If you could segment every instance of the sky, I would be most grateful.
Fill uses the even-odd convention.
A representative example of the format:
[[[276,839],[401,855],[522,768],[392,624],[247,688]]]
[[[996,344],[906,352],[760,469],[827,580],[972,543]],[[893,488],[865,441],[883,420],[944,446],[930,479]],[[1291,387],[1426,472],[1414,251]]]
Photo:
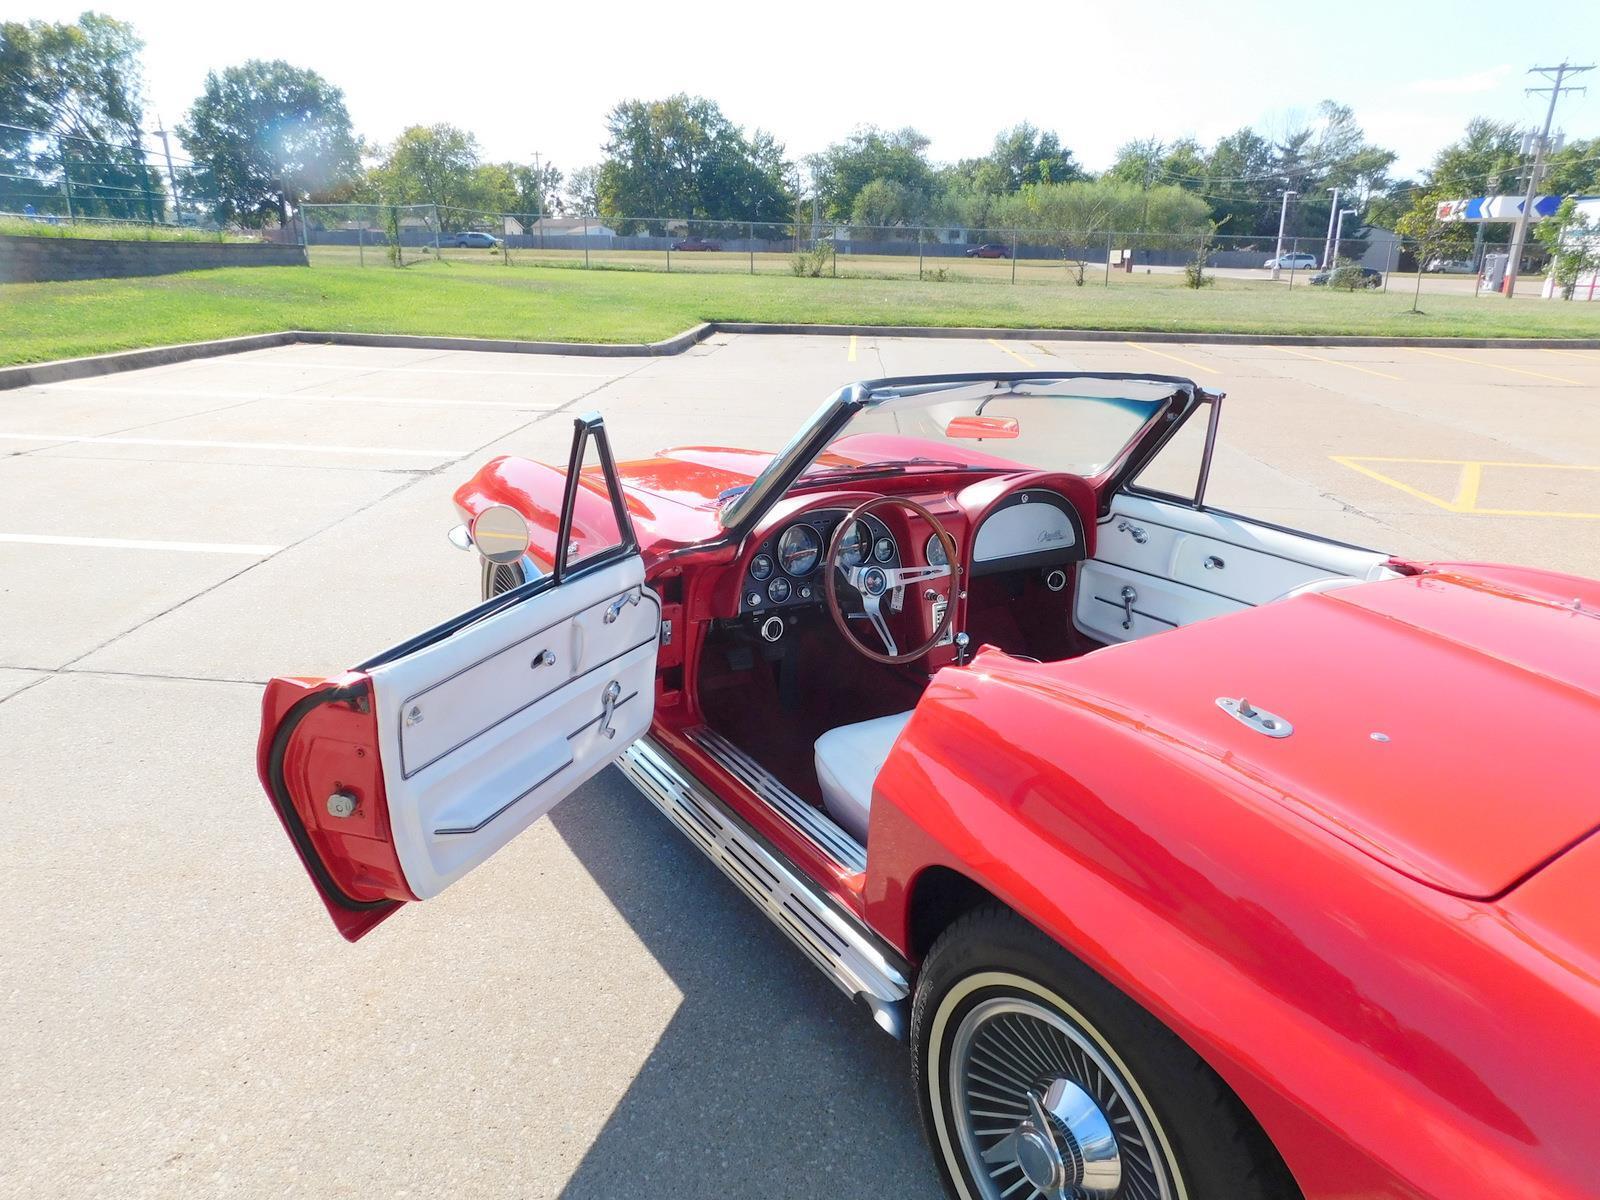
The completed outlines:
[[[1409,0],[1341,0],[1337,5],[1235,0],[1085,5],[1079,0],[1039,3],[812,6],[763,4],[699,11],[683,4],[505,5],[486,0],[462,7],[386,2],[203,10],[169,0],[105,0],[101,10],[133,24],[145,40],[147,127],[176,123],[202,87],[206,73],[251,58],[278,58],[315,70],[343,89],[357,133],[381,143],[411,124],[454,123],[476,134],[487,159],[552,162],[565,171],[600,160],[606,111],[619,100],[690,92],[709,96],[736,124],[773,132],[797,161],[862,124],[913,125],[931,137],[936,162],[982,155],[998,130],[1024,120],[1059,133],[1083,165],[1096,171],[1110,164],[1119,145],[1135,138],[1193,136],[1205,144],[1246,124],[1271,132],[1306,121],[1325,97],[1351,105],[1371,140],[1399,153],[1395,176],[1414,175],[1477,114],[1537,126],[1548,100],[1524,95],[1532,65],[1600,61],[1600,2],[1555,0],[1524,10],[1472,0],[1445,6]],[[1590,93],[1564,97],[1556,121],[1572,138],[1600,135],[1600,76],[1589,72]],[[15,0],[11,17],[72,20],[85,4]]]

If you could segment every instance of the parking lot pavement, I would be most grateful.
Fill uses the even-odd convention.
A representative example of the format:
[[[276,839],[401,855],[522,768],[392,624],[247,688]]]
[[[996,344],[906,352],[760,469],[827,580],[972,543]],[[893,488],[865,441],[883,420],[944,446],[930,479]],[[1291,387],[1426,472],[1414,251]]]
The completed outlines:
[[[1518,561],[1600,576],[1600,352],[1376,349],[721,335],[675,359],[604,359],[299,346],[0,394],[0,773],[7,802],[0,917],[7,1066],[0,1116],[0,1195],[447,1194],[572,1197],[662,1194],[935,1196],[937,1189],[916,1131],[905,1060],[614,773],[605,774],[469,879],[349,948],[329,927],[253,778],[259,684],[268,674],[335,671],[471,603],[477,565],[444,542],[451,491],[481,458],[507,451],[562,462],[574,411],[602,410],[622,457],[677,444],[779,445],[831,389],[856,378],[939,370],[1093,369],[1186,374],[1229,393],[1210,498],[1222,506],[1412,556]]]

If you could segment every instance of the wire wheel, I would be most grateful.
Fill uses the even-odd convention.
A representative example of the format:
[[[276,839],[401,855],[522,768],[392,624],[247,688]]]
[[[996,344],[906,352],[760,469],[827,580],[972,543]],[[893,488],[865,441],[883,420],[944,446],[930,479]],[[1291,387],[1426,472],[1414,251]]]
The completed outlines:
[[[1173,1200],[1182,1196],[1166,1139],[1142,1094],[1113,1052],[1083,1019],[1069,1009],[1007,988],[989,993],[959,1013],[949,1044],[946,1083],[957,1141],[978,1190],[986,1200]]]
[[[487,600],[516,588],[526,581],[521,563],[493,563],[485,559],[483,563],[482,583],[483,599]]]

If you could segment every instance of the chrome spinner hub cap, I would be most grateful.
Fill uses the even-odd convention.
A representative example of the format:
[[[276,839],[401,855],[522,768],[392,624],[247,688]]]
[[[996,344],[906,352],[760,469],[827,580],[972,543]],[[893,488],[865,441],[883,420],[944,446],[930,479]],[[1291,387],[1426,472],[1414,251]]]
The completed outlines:
[[[958,1137],[984,1200],[1125,1200],[1177,1200],[1174,1176],[1141,1097],[1117,1064],[1080,1029],[1031,999],[1007,998],[982,1002],[959,1023],[948,1068],[956,1107]]]

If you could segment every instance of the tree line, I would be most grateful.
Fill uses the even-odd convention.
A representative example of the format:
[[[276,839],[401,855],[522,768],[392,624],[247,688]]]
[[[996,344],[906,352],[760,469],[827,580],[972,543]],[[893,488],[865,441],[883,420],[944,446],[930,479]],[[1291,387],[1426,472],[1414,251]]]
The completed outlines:
[[[1521,189],[1520,130],[1479,118],[1415,180],[1392,176],[1396,154],[1368,140],[1350,108],[1326,100],[1307,121],[1273,132],[1244,127],[1205,146],[1191,138],[1129,140],[1104,172],[1087,171],[1057,132],[1025,122],[997,132],[987,154],[946,164],[929,158],[929,136],[913,128],[859,127],[818,152],[796,160],[772,133],[736,124],[712,99],[684,94],[620,102],[608,113],[601,160],[566,174],[553,164],[487,160],[473,132],[448,124],[414,125],[386,144],[367,141],[355,133],[340,89],[316,73],[284,62],[254,60],[213,72],[175,131],[185,159],[175,173],[179,192],[217,221],[250,227],[287,223],[303,202],[438,205],[449,229],[484,223],[493,215],[585,214],[625,232],[662,232],[665,219],[777,223],[823,221],[861,227],[941,227],[996,231],[1204,233],[1271,239],[1283,215],[1289,236],[1319,237],[1328,225],[1334,189],[1362,223],[1421,232],[1441,199]],[[0,122],[54,134],[54,147],[35,135],[0,126],[0,205],[63,167],[106,197],[142,190],[146,206],[166,203],[157,166],[145,160],[138,36],[126,22],[88,12],[75,23],[0,23]],[[1600,139],[1574,140],[1553,157],[1545,191],[1600,191]],[[1471,240],[1470,228],[1428,231],[1438,239]]]

